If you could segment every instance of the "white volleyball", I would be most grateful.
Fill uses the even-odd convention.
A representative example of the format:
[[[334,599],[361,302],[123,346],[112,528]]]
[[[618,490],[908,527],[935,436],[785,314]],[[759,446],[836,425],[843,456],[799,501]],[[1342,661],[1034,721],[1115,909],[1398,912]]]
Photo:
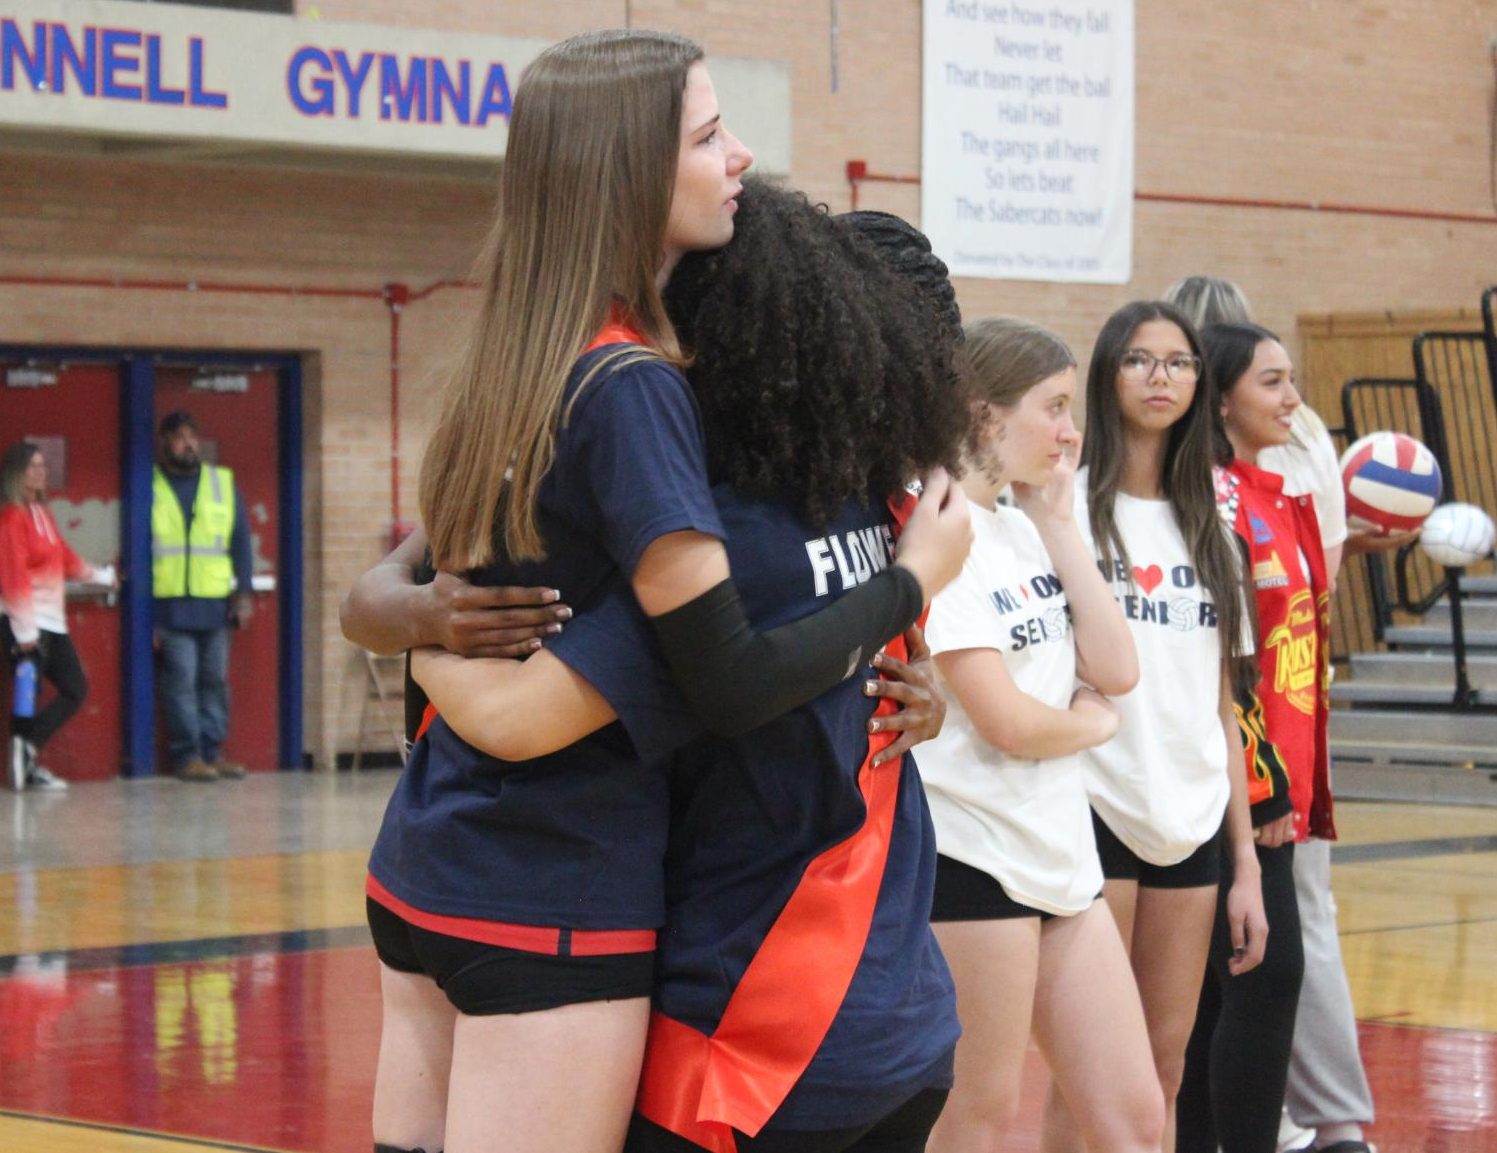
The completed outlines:
[[[1479,507],[1462,503],[1449,503],[1436,508],[1425,521],[1420,536],[1420,545],[1435,563],[1454,568],[1462,568],[1479,562],[1492,552],[1497,529],[1491,517]]]

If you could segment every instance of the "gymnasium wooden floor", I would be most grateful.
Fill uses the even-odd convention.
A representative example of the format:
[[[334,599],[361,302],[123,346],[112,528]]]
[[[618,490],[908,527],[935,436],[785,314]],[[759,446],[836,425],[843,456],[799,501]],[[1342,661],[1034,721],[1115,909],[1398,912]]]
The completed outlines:
[[[0,794],[0,1149],[8,1153],[191,1153],[215,1150],[369,1153],[368,1115],[379,1015],[375,961],[362,920],[363,861],[394,775],[377,772],[355,776],[284,774],[205,786],[159,781],[78,785],[67,795]],[[1380,1115],[1371,1135],[1382,1153],[1497,1151],[1497,810],[1346,803],[1340,810],[1343,835],[1334,870],[1346,957]],[[1039,1076],[1032,1078],[1015,1150],[1034,1149]]]

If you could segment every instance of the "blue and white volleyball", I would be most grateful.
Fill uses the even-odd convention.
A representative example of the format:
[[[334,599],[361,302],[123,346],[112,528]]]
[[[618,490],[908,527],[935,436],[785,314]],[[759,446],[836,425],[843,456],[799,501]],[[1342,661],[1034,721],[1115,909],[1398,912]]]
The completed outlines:
[[[1416,530],[1434,509],[1442,491],[1441,471],[1433,455],[1425,445],[1405,434],[1389,431],[1379,431],[1361,438],[1351,445],[1342,456],[1340,464],[1346,495],[1346,512],[1350,522],[1390,532]]]

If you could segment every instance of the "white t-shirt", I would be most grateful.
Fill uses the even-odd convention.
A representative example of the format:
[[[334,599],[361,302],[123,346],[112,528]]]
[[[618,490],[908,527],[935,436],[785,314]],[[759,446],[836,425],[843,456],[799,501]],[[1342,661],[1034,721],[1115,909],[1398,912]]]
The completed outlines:
[[[932,812],[939,852],[992,875],[1013,900],[1043,912],[1069,916],[1087,909],[1103,885],[1080,762],[1076,755],[1041,761],[1012,758],[983,739],[948,686],[948,713],[940,737],[919,746],[916,756]],[[1012,508],[986,509],[972,505],[975,540],[960,576],[933,600],[926,637],[933,654],[986,647],[999,651],[1017,688],[1047,705],[1067,709],[1075,686],[1075,651],[1067,602],[1037,530],[1024,514]]]
[[[1183,862],[1220,827],[1230,793],[1226,739],[1220,718],[1221,652],[1214,601],[1200,582],[1170,503],[1117,494],[1114,507],[1116,523],[1129,554],[1129,573],[1117,559],[1105,576],[1124,611],[1137,651],[1141,676],[1133,691],[1111,699],[1122,715],[1119,732],[1111,741],[1081,753],[1091,804],[1117,838],[1141,859],[1161,867]],[[1076,518],[1089,545],[1101,556],[1092,540],[1086,505],[1086,475],[1083,469],[1077,477]]]
[[[1314,500],[1323,547],[1328,549],[1344,543],[1348,534],[1345,507],[1345,491],[1335,447],[1324,423],[1307,405],[1301,405],[1293,415],[1294,438],[1287,445],[1261,450],[1257,461],[1258,467],[1284,477],[1284,494],[1292,496],[1309,495]]]

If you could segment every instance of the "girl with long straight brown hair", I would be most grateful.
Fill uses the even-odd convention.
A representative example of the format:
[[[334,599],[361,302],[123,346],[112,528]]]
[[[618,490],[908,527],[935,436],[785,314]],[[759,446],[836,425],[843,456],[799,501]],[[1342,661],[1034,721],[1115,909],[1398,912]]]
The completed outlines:
[[[1252,969],[1263,957],[1266,930],[1251,828],[1243,753],[1234,712],[1233,674],[1238,657],[1252,648],[1244,627],[1245,593],[1233,539],[1217,514],[1212,469],[1217,440],[1213,395],[1195,332],[1185,316],[1165,303],[1134,302],[1112,314],[1095,341],[1087,382],[1087,430],[1079,482],[1086,499],[1080,517],[1113,594],[1122,606],[1139,656],[1139,684],[1114,702],[1123,717],[1117,737],[1083,754],[1106,897],[1122,934],[1143,1005],[1155,1069],[1164,1094],[1168,1117],[1162,1149],[1173,1151],[1175,1105],[1217,907],[1223,835],[1236,867],[1227,895],[1234,974]],[[1081,1142],[1060,1094],[1051,1091],[1043,1149],[1048,1153],[1079,1150]]]
[[[738,737],[710,736],[662,697],[663,731],[674,714],[680,748],[670,760],[670,838],[665,866],[667,905],[655,966],[654,1013],[629,1153],[736,1148],[778,1153],[918,1153],[946,1095],[957,1026],[952,985],[927,923],[935,852],[918,774],[896,729],[915,712],[939,717],[939,699],[916,644],[908,664],[887,653],[806,703]],[[732,243],[717,251],[687,254],[665,296],[693,359],[688,376],[703,412],[710,471],[735,575],[754,623],[771,627],[819,615],[822,604],[849,599],[894,557],[908,480],[956,459],[969,416],[953,365],[958,323],[946,271],[918,231],[876,213],[835,220],[794,192],[748,182]],[[538,657],[504,671],[507,663],[422,651],[412,665],[450,727],[502,756],[533,716],[548,710],[582,736],[608,702],[590,684],[577,699],[537,691]],[[624,593],[577,617],[544,656],[597,669],[599,651],[633,670],[637,696],[663,675],[645,624]],[[897,676],[900,714],[872,699],[880,674]]]
[[[965,448],[963,486],[970,504],[976,539],[960,577],[934,601],[928,625],[929,643],[948,698],[948,724],[918,756],[935,828],[938,857],[931,922],[954,976],[963,1035],[957,1048],[954,1090],[929,1144],[933,1153],[991,1153],[1013,1124],[1031,1032],[1076,1110],[1089,1148],[1101,1153],[1153,1153],[1164,1121],[1160,1092],[1150,1064],[1142,1008],[1108,906],[1097,898],[1101,883],[1080,753],[1112,738],[1119,714],[1105,697],[1128,693],[1139,675],[1129,630],[1084,540],[1074,507],[1075,458],[1080,439],[1070,411],[1077,384],[1075,359],[1062,341],[1040,326],[1004,317],[968,323],[964,351],[974,394],[974,427]],[[1000,491],[1011,484],[1016,508],[996,503]]]
[[[1296,1020],[1285,1111],[1279,1134],[1279,1148],[1333,1150],[1337,1153],[1367,1153],[1364,1127],[1374,1119],[1374,1101],[1358,1047],[1357,1025],[1340,945],[1336,903],[1331,887],[1330,840],[1312,836],[1295,847],[1293,870],[1304,945],[1304,974]],[[1338,454],[1322,419],[1304,402],[1291,413],[1292,431],[1288,444],[1268,447],[1258,454],[1258,468],[1284,476],[1284,495],[1313,499],[1325,555],[1327,583],[1334,594],[1343,555],[1391,551],[1418,538],[1418,531],[1386,533],[1365,525],[1349,531]],[[1249,302],[1233,282],[1199,274],[1185,278],[1168,289],[1165,297],[1190,315],[1199,330],[1214,324],[1253,323]]]
[[[741,732],[846,678],[850,653],[876,649],[907,626],[959,556],[966,524],[943,508],[940,484],[914,515],[898,562],[814,618],[763,634],[750,630],[733,584],[705,469],[699,412],[677,368],[682,361],[659,291],[683,253],[722,246],[731,238],[742,175],[752,156],[723,126],[699,46],[674,35],[608,31],[575,37],[540,55],[517,92],[477,321],[459,371],[450,383],[423,468],[421,501],[434,563],[479,584],[561,588],[579,613],[630,587],[693,710],[713,729]],[[599,730],[578,741],[557,720],[566,710],[536,709],[504,764],[463,741],[440,717],[430,721],[396,787],[370,861],[367,910],[382,965],[384,1020],[375,1098],[374,1133],[379,1150],[610,1150],[623,1141],[643,1049],[656,929],[663,917],[662,865],[668,806],[664,773],[652,766],[663,738],[658,695],[602,650],[563,666],[542,652],[527,671],[550,679],[547,700],[576,700],[588,686]]]
[[[1299,399],[1292,359],[1272,332],[1250,323],[1209,325],[1202,333],[1208,368],[1219,389],[1220,416],[1225,432],[1217,502],[1247,549],[1255,603],[1258,681],[1253,697],[1242,706],[1244,735],[1272,755],[1283,776],[1273,776],[1274,788],[1255,778],[1256,853],[1273,934],[1262,966],[1243,977],[1231,974],[1223,911],[1218,909],[1207,975],[1189,1048],[1180,1100],[1178,1144],[1181,1153],[1271,1153],[1276,1148],[1305,959],[1294,873],[1295,844],[1311,836],[1335,839],[1327,741],[1329,597],[1324,553],[1313,499],[1285,494],[1283,478],[1258,466],[1264,452],[1288,444]]]

